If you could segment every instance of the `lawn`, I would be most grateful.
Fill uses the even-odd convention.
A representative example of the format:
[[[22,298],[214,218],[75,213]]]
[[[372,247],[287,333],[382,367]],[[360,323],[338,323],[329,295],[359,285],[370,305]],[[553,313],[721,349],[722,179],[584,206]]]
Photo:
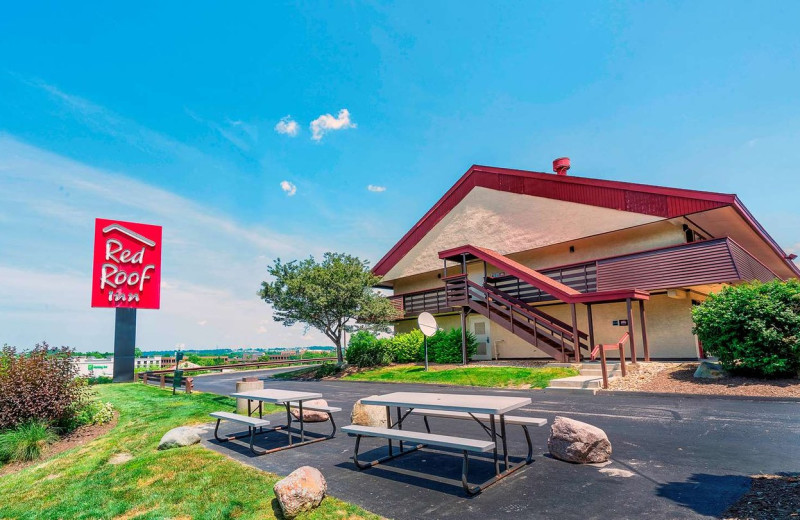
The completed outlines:
[[[412,365],[398,365],[378,368],[352,373],[341,378],[347,380],[442,384],[491,387],[532,388],[546,388],[551,379],[578,375],[578,371],[570,368],[556,367],[531,368],[511,367],[484,367],[438,368],[432,365],[429,371],[425,372],[424,367]]]
[[[109,384],[96,387],[102,399],[111,402],[120,413],[118,425],[109,433],[84,446],[68,451],[19,472],[0,477],[0,518],[38,519],[43,518],[93,518],[159,519],[168,518],[227,519],[281,518],[272,488],[279,477],[243,465],[199,445],[159,452],[156,448],[163,433],[174,427],[188,424],[209,422],[208,412],[234,409],[235,403],[231,398],[201,393],[171,395],[170,391],[138,384]],[[307,519],[360,518],[379,518],[356,507],[328,496],[317,511],[298,517]],[[109,464],[109,458],[119,453],[131,453],[134,459],[117,465]]]

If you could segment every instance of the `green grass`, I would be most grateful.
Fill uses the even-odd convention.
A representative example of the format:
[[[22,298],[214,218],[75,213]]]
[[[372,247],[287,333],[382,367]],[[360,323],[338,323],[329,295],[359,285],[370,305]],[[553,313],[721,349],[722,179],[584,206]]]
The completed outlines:
[[[25,462],[38,459],[46,446],[58,440],[56,433],[46,424],[38,422],[28,422],[20,425],[14,429],[0,433],[0,462]]]
[[[578,371],[570,368],[553,367],[537,368],[503,367],[473,367],[442,369],[431,366],[427,373],[422,366],[401,365],[397,366],[382,367],[350,374],[341,379],[348,380],[421,383],[493,387],[546,388],[551,379],[578,375]]]
[[[118,424],[112,431],[88,444],[68,451],[19,472],[0,477],[0,518],[30,519],[49,518],[91,519],[100,518],[160,519],[166,518],[230,519],[281,518],[272,489],[279,477],[243,465],[199,445],[158,452],[156,448],[163,433],[176,426],[209,422],[208,412],[233,409],[235,404],[232,398],[201,393],[172,395],[170,391],[138,384],[114,384],[95,387],[101,399],[112,402],[120,414]],[[298,517],[308,519],[359,518],[378,518],[353,506],[328,496],[317,511]],[[109,458],[118,453],[131,453],[134,459],[117,465],[109,464]]]

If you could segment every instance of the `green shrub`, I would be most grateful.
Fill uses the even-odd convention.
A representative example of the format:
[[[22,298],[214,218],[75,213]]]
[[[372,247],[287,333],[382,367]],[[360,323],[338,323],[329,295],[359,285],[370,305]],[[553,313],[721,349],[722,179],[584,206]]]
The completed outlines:
[[[428,351],[429,361],[436,363],[462,363],[462,333],[460,327],[445,331],[441,329],[428,339]],[[477,352],[477,342],[475,337],[471,332],[467,331],[467,360]]]
[[[800,281],[792,280],[785,282],[775,280],[768,283],[754,283],[725,288],[719,293],[710,295],[708,299],[693,309],[694,331],[702,342],[705,351],[718,358],[721,364],[729,371],[762,377],[795,376],[800,368]]]
[[[393,363],[408,363],[422,360],[423,354],[422,352],[424,337],[422,333],[419,329],[415,329],[407,333],[398,334],[389,341],[389,347]]]
[[[346,359],[348,363],[360,367],[366,367],[384,365],[388,364],[393,360],[390,351],[390,342],[386,339],[379,339],[372,333],[365,330],[361,330],[352,335],[346,351]]]
[[[322,378],[331,376],[336,374],[340,372],[344,368],[340,364],[333,362],[324,362],[317,368],[315,376],[317,378]]]
[[[35,460],[40,457],[45,447],[56,441],[58,437],[47,424],[39,421],[29,421],[18,424],[15,428],[0,433],[0,462],[21,462]]]
[[[113,406],[109,402],[104,403],[96,399],[92,399],[83,406],[76,414],[74,418],[74,427],[89,425],[104,424],[112,420],[114,411]]]
[[[113,378],[108,376],[97,376],[95,377],[88,377],[87,382],[90,386],[101,384],[109,384],[113,382]]]

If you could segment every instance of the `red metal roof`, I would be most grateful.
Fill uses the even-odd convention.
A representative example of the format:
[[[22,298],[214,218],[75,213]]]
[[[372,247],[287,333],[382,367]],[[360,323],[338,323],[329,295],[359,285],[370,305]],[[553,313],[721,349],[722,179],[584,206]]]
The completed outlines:
[[[755,220],[735,195],[665,187],[607,180],[585,178],[519,170],[473,165],[444,195],[398,242],[372,269],[375,274],[383,276],[398,262],[476,186],[512,193],[522,194],[662,217],[670,218],[731,205],[749,224],[781,257],[785,257],[785,253]],[[799,274],[793,263],[785,260]]]

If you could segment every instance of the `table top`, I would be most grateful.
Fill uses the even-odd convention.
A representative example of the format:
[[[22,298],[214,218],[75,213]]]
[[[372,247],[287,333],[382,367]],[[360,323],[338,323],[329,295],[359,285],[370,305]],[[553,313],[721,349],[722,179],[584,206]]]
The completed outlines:
[[[427,409],[456,411],[474,413],[482,413],[500,415],[521,407],[531,404],[531,399],[526,397],[462,394],[403,392],[396,392],[388,394],[373,396],[360,400],[363,404],[383,406],[396,406],[408,408],[423,408]]]
[[[318,393],[305,392],[276,389],[261,389],[231,394],[231,397],[247,399],[272,403],[284,403],[288,401],[302,401],[322,398],[322,394]]]

